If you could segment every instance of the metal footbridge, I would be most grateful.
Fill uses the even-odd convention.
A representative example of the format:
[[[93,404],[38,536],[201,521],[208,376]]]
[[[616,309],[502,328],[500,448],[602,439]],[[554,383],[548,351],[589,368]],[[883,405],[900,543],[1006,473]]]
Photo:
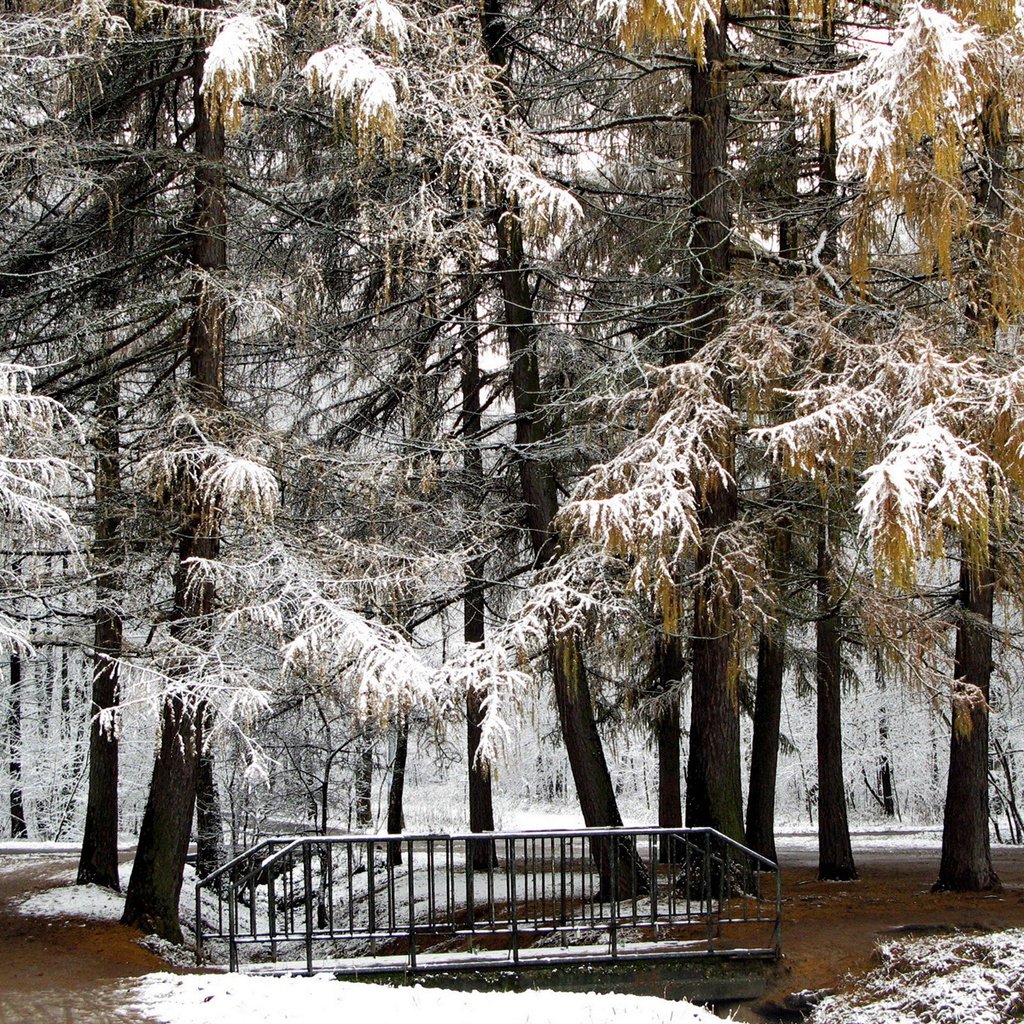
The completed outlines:
[[[585,964],[594,966],[701,958],[775,959],[781,952],[781,889],[777,865],[712,829],[666,829],[649,827],[459,834],[270,837],[196,884],[197,959],[248,973],[331,973],[341,977],[449,975],[460,972],[517,971]]]

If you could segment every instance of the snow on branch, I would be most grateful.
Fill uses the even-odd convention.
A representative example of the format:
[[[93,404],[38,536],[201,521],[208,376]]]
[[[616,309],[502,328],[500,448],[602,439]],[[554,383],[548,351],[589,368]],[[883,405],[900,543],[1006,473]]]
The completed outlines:
[[[752,430],[750,436],[755,443],[765,444],[768,458],[790,475],[806,475],[813,478],[827,472],[835,465],[850,465],[856,454],[863,449],[868,434],[876,430],[889,410],[890,402],[879,386],[872,385],[859,389],[842,383],[833,387],[815,389],[809,393],[789,392],[797,401],[797,414],[779,425]]]
[[[500,138],[497,126],[493,124],[475,124],[464,118],[458,118],[446,127],[446,133],[450,138],[444,160],[446,172],[459,183],[466,199],[483,205],[498,198],[508,203],[528,234],[538,238],[562,232],[582,217],[581,205],[570,192],[538,173],[523,155],[514,151],[508,143]]]
[[[530,697],[537,689],[533,676],[522,668],[521,655],[493,636],[487,643],[467,644],[460,657],[445,667],[446,686],[453,695],[474,692],[480,697],[480,737],[477,750],[477,765],[489,765],[496,763],[505,754],[508,742],[514,734],[514,722],[521,717]]]
[[[709,22],[715,25],[719,17],[719,8],[709,0],[650,0],[597,0],[597,17],[609,18],[623,45],[631,47],[647,42],[656,43],[674,40],[682,36],[685,40],[688,48],[701,66],[705,62],[705,25]]]
[[[991,529],[1000,527],[1006,518],[1009,500],[1004,475],[996,463],[976,446],[957,436],[928,414],[894,442],[888,455],[865,472],[865,481],[859,491],[857,507],[861,522],[860,532],[868,540],[878,579],[888,578],[896,585],[909,590],[915,582],[918,562],[927,554],[942,554],[943,525],[954,527],[974,560],[985,562]]]
[[[361,37],[369,43],[389,48],[395,58],[408,47],[410,38],[410,25],[405,15],[398,6],[386,0],[369,0],[358,9],[352,20],[351,27],[353,33]]]
[[[318,52],[309,58],[303,71],[311,93],[325,92],[333,102],[339,122],[347,125],[357,148],[363,156],[369,156],[376,142],[380,141],[386,154],[395,155],[401,143],[399,128],[399,96],[407,91],[405,76],[399,69],[386,69],[374,61],[362,47],[353,43],[339,43]]]
[[[296,605],[295,637],[283,647],[284,665],[287,671],[309,675],[326,680],[352,700],[356,715],[365,718],[386,718],[393,713],[415,707],[431,710],[439,706],[441,696],[438,671],[427,664],[399,631],[382,623],[367,620],[360,612],[309,588],[306,592],[289,595]]]
[[[237,129],[241,123],[241,101],[245,94],[253,92],[260,81],[266,78],[276,43],[276,30],[265,17],[249,12],[241,12],[225,17],[206,53],[201,89],[207,104],[212,113],[230,129]],[[275,10],[272,17],[275,22],[283,22],[283,16]]]
[[[140,460],[139,471],[152,493],[160,500],[177,500],[190,493],[199,499],[203,515],[217,522],[226,515],[236,515],[250,525],[266,524],[273,520],[279,500],[279,486],[275,474],[260,461],[231,451],[222,445],[206,439],[193,417],[183,412],[171,426],[185,429],[194,441],[156,452]]]
[[[900,181],[898,172],[909,148],[931,139],[936,167],[944,178],[959,172],[963,124],[974,116],[979,101],[975,63],[982,35],[975,26],[958,21],[955,16],[919,2],[905,4],[893,31],[891,45],[874,48],[865,59],[849,70],[797,79],[786,88],[796,107],[815,117],[834,107],[842,119],[841,143],[844,155],[873,180],[887,182],[896,194]]]
[[[131,34],[130,24],[122,15],[115,12],[108,0],[77,0],[73,9],[73,21],[76,27],[83,29],[94,44],[118,40]]]
[[[32,369],[18,364],[0,363],[0,514],[5,535],[9,536],[15,531],[28,534],[30,545],[39,535],[60,537],[74,546],[68,514],[54,502],[54,494],[70,491],[73,468],[69,461],[52,453],[58,434],[68,430],[79,437],[78,425],[60,403],[32,392]]]
[[[969,228],[971,197],[962,189],[961,169],[970,138],[978,133],[985,98],[992,86],[985,81],[982,56],[983,35],[975,25],[917,1],[904,5],[888,46],[875,46],[861,62],[846,70],[794,80],[786,89],[795,107],[816,120],[835,110],[842,162],[866,180],[854,237],[853,276],[863,284],[868,272],[868,247],[874,233],[866,222],[872,203],[881,191],[900,203],[921,244],[921,263],[930,268],[936,261],[946,277],[953,277],[952,252],[954,241]]]
[[[731,484],[727,456],[738,421],[718,392],[710,369],[694,362],[661,369],[649,369],[654,387],[631,393],[618,401],[620,408],[636,409],[647,402],[648,427],[611,459],[592,468],[577,486],[559,516],[559,524],[571,541],[584,540],[613,556],[629,559],[633,563],[628,587],[664,606],[672,600],[681,561],[695,550],[702,540],[698,509],[706,492]]]

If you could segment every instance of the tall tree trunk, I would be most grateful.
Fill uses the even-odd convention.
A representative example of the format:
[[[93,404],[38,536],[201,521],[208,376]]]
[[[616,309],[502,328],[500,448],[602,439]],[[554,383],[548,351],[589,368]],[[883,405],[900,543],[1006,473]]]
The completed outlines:
[[[521,454],[519,469],[530,536],[537,566],[545,565],[557,558],[558,536],[553,524],[557,508],[557,488],[552,466],[537,455],[548,435],[540,403],[541,391],[531,296],[523,256],[521,229],[516,212],[510,211],[498,220],[499,283],[502,289],[516,419],[516,443]],[[576,637],[557,633],[552,637],[550,650],[556,703],[560,727],[585,824],[589,827],[618,827],[622,823],[597,724],[588,676]],[[646,874],[632,849],[611,850],[611,844],[595,840],[593,846],[605,894],[647,887]],[[614,864],[621,865],[616,877],[612,877]]]
[[[966,556],[961,561],[959,588],[960,613],[956,625],[950,758],[943,826],[943,842],[937,890],[982,891],[1000,887],[991,861],[989,827],[989,699],[992,664],[992,623],[995,577],[991,566],[973,567]]]
[[[479,331],[476,319],[476,298],[478,290],[474,283],[469,289],[466,317],[467,323],[462,342],[462,368],[463,432],[465,439],[464,469],[471,502],[481,502],[484,496],[484,471],[480,440],[482,429],[481,395],[481,377],[479,363]],[[471,687],[466,694],[469,825],[471,832],[491,832],[495,829],[490,768],[480,762],[481,727],[483,720],[483,695]],[[485,638],[486,558],[475,558],[467,564],[464,603],[464,641],[468,644],[484,644]],[[494,841],[487,840],[472,843],[471,863],[474,870],[487,870],[497,862]]]
[[[770,627],[759,637],[753,730],[746,824],[746,842],[749,847],[772,861],[777,860],[774,828],[778,756],[785,660],[784,655],[785,625],[779,622]]]
[[[95,492],[97,514],[93,552],[97,570],[89,760],[89,784],[85,824],[77,877],[78,884],[96,884],[120,891],[117,850],[118,828],[118,736],[114,716],[118,705],[119,659],[122,652],[123,623],[114,602],[122,584],[120,565],[120,512],[117,506],[121,495],[119,413],[119,389],[115,379],[109,375],[97,388],[97,416],[100,424],[96,439]]]
[[[746,818],[746,841],[748,846],[773,861],[777,860],[774,830],[778,756],[781,727],[781,713],[785,663],[785,645],[787,624],[784,594],[775,612],[775,622],[763,631],[759,638],[750,769]],[[785,521],[772,528],[771,571],[781,592],[791,548],[790,524]],[[777,502],[781,498],[777,480],[769,490],[769,503]]]
[[[122,920],[174,942],[182,941],[178,904],[194,811],[204,709],[201,700],[184,683],[166,693],[161,711],[159,745]],[[197,415],[217,414],[223,407],[224,369],[224,303],[211,279],[223,273],[227,265],[224,178],[225,142],[223,124],[211,120],[201,92],[206,42],[194,40],[193,89],[195,153],[196,158],[192,264],[196,277],[193,295],[194,311],[189,329],[187,399]],[[221,542],[218,527],[202,506],[201,495],[191,493],[181,527],[174,590],[175,618],[171,632],[186,645],[202,646],[215,599],[212,583],[190,585],[190,559],[216,560]]]
[[[682,643],[679,637],[661,633],[657,640],[657,706],[654,718],[654,729],[658,760],[658,826],[664,828],[681,828],[683,823],[682,812],[680,703],[680,687],[684,668]],[[668,859],[678,854],[678,844],[672,842],[671,837],[663,836],[659,844],[662,859]]]
[[[479,754],[484,714],[482,693],[471,687],[466,693],[468,787],[469,793],[469,824],[471,832],[494,832],[494,817],[491,778],[488,766],[480,762]],[[484,570],[483,560],[474,560],[469,569],[464,609],[464,636],[467,643],[483,643],[485,632],[482,574]],[[486,870],[496,864],[497,860],[494,842],[490,840],[473,841],[471,852],[471,862],[474,870]]]
[[[878,783],[882,809],[884,814],[888,817],[895,817],[896,811],[896,805],[892,763],[889,746],[889,734],[887,714],[883,706],[879,719],[879,746],[880,750],[878,774]]]
[[[557,484],[553,469],[542,453],[550,432],[543,410],[537,346],[537,331],[518,211],[509,203],[496,218],[498,281],[503,300],[504,322],[511,372],[520,478],[530,538],[538,568],[557,558],[558,535],[553,523],[558,509]],[[589,827],[618,827],[622,822],[597,725],[586,668],[575,636],[553,635],[550,648],[556,704],[562,734],[585,823]],[[646,891],[649,881],[633,845],[594,841],[591,846],[600,871],[602,893]],[[513,52],[502,16],[503,0],[485,0],[481,14],[484,44],[492,64],[499,70],[498,95],[510,107],[507,76]]]
[[[10,653],[9,668],[10,692],[8,718],[9,766],[9,808],[10,832],[12,838],[27,838],[28,834],[22,787],[22,725],[21,692],[22,666],[21,653],[14,647]]]
[[[401,834],[404,826],[404,791],[408,753],[409,719],[408,712],[399,715],[396,725],[396,738],[391,780],[388,799],[387,830],[388,834]],[[402,861],[401,842],[388,843],[387,861],[388,865],[400,865]]]
[[[675,359],[686,359],[719,334],[725,318],[724,284],[730,269],[730,234],[728,133],[730,116],[726,62],[726,17],[723,5],[716,23],[705,22],[705,65],[690,69],[691,105],[690,197],[693,223],[688,330],[680,334],[682,349],[672,354]],[[686,822],[691,827],[710,826],[739,841],[744,840],[740,771],[739,706],[729,608],[716,598],[710,580],[702,579],[693,595],[691,720],[687,777]],[[704,539],[696,561],[698,575],[711,570],[711,552],[716,534],[735,520],[738,511],[735,481],[710,485],[701,493],[700,518]],[[729,453],[721,453],[731,473]]]
[[[359,749],[357,753],[353,785],[353,797],[356,827],[360,829],[371,829],[373,825],[372,792],[373,784],[374,749],[373,735],[369,723],[363,726],[364,730],[360,737]]]
[[[848,880],[857,878],[848,826],[842,748],[841,699],[841,645],[838,610],[833,603],[833,559],[826,510],[826,523],[822,526],[818,541],[817,568],[818,618],[816,624],[816,659],[819,863],[818,877],[822,880]]]
[[[950,759],[944,815],[943,842],[937,890],[982,891],[1000,887],[991,862],[989,828],[989,701],[992,666],[992,629],[995,583],[991,549],[986,552],[986,564],[974,565],[962,543],[959,589],[960,614],[956,626]],[[1001,223],[1006,213],[1003,185],[1007,156],[1008,110],[999,96],[988,96],[982,118],[985,146],[980,158],[981,182],[978,198],[987,215],[979,220],[972,239],[977,278],[966,312],[979,341],[990,341],[999,323],[992,292],[994,242],[992,225]]]
[[[219,868],[226,860],[223,832],[223,819],[215,772],[215,756],[210,738],[214,723],[213,710],[205,705],[199,747],[199,760],[197,770],[196,815],[196,876],[202,880]]]

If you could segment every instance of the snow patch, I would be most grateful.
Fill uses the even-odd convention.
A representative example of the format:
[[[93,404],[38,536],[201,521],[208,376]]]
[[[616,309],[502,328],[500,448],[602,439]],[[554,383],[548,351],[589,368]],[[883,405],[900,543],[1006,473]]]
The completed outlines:
[[[833,996],[822,1002],[810,1019],[811,1024],[988,1024],[1003,1024],[1024,1014],[1024,929],[983,935],[930,937],[884,944],[879,947],[880,966],[868,976],[863,986],[851,995]]]
[[[161,974],[147,976],[130,992],[128,1009],[167,1024],[298,1024],[316,1020],[416,1020],[421,1024],[475,1024],[482,1019],[491,1024],[605,1024],[615,1021],[643,1020],[647,1024],[718,1024],[719,1019],[709,1011],[685,1002],[638,996],[555,993],[544,991],[517,993],[464,993],[418,987],[404,988],[341,982],[328,978],[254,978],[237,975],[178,976]]]
[[[79,885],[71,884],[50,889],[34,894],[19,905],[19,912],[28,916],[66,918],[71,917],[103,921],[119,921],[123,912],[124,896],[96,885]]]

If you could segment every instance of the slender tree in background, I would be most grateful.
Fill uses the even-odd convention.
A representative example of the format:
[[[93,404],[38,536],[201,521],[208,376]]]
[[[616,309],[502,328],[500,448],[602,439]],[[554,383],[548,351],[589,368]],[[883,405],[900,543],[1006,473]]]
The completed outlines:
[[[131,877],[127,888],[123,921],[176,942],[181,942],[178,903],[194,812],[205,708],[202,696],[189,688],[185,678],[171,688],[162,701],[157,756]],[[210,110],[203,94],[204,40],[193,41],[194,62],[191,76],[195,166],[195,202],[192,218],[193,311],[187,338],[188,374],[184,395],[190,413],[202,423],[221,413],[224,401],[224,304],[216,281],[227,265],[224,171],[225,140],[223,120]],[[174,586],[175,622],[171,631],[184,650],[201,651],[214,607],[213,584],[191,579],[191,559],[216,560],[219,549],[220,527],[195,485],[190,495],[186,489]],[[187,659],[177,673],[187,677]]]
[[[111,377],[98,384],[96,407],[98,427],[94,443],[96,451],[94,486],[97,512],[93,553],[97,568],[92,695],[90,713],[89,782],[87,809],[77,879],[80,884],[92,883],[120,891],[118,864],[118,731],[115,717],[118,704],[119,660],[122,652],[123,622],[116,604],[123,582],[120,574],[121,548],[120,511],[121,492],[119,410],[119,389],[115,378]]]

